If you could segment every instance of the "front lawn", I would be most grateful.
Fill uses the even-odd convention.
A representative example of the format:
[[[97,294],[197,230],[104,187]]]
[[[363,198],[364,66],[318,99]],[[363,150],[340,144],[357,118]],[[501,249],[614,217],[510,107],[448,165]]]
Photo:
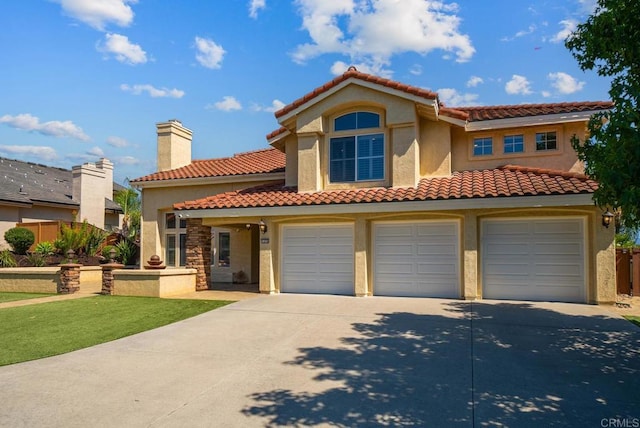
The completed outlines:
[[[138,297],[108,296],[92,297],[11,308],[0,309],[0,366],[56,355],[103,343],[179,321],[223,306],[231,302],[226,301],[166,299]]]
[[[0,303],[30,299],[45,297],[52,296],[56,294],[32,293],[8,292],[0,292]]]

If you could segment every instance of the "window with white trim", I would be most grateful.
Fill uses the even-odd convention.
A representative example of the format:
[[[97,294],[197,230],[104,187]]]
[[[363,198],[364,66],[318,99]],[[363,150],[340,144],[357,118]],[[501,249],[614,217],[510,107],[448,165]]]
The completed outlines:
[[[330,138],[329,146],[329,179],[331,183],[344,182],[371,181],[384,179],[385,148],[384,143],[384,132],[370,132],[380,128],[381,124],[380,115],[372,112],[359,111],[342,115],[334,119],[333,128],[334,132],[338,132],[341,135]]]
[[[165,213],[165,265],[171,267],[182,266],[186,266],[186,219],[179,218],[178,219],[174,213]]]
[[[230,232],[226,232],[218,231],[215,235],[214,243],[215,265],[219,267],[230,267]]]
[[[503,137],[504,151],[505,154],[514,153],[519,153],[524,152],[524,137],[521,133],[517,135],[506,135]]]
[[[480,138],[474,138],[473,143],[473,155],[475,156],[492,155],[492,137],[482,137]]]
[[[557,137],[556,132],[544,132],[540,133],[536,133],[536,151],[557,150]]]

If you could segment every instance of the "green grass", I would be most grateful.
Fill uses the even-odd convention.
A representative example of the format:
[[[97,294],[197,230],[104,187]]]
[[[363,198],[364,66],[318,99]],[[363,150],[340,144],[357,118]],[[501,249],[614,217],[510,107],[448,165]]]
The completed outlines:
[[[624,318],[628,320],[634,324],[640,327],[640,316],[624,316]]]
[[[30,299],[45,297],[52,296],[56,294],[32,293],[8,292],[0,292],[0,303]]]
[[[0,309],[0,366],[61,354],[106,342],[162,326],[218,308],[232,302],[224,301],[182,300],[136,297],[110,296],[98,296],[79,299]]]

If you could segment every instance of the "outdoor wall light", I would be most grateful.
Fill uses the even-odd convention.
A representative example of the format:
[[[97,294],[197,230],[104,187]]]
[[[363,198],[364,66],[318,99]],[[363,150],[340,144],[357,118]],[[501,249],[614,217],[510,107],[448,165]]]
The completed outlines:
[[[259,223],[259,227],[260,231],[262,234],[266,234],[268,230],[266,223],[261,219]]]
[[[251,230],[251,224],[249,223],[248,222],[245,226],[246,230],[249,230],[247,231]]]
[[[607,211],[602,214],[602,225],[607,228],[610,226],[614,218],[614,214],[607,210]]]

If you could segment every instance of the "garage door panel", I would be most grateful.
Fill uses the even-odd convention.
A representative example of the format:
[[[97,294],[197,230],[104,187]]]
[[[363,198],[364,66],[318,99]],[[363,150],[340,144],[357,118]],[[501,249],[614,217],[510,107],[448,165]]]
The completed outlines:
[[[491,220],[483,221],[482,242],[483,295],[485,298],[584,302],[586,297],[585,268],[584,228],[582,219],[565,219]]]
[[[353,294],[354,289],[353,244],[353,227],[349,225],[317,225],[291,226],[287,225],[282,228],[282,259],[281,292],[333,294]]]
[[[443,297],[454,298],[459,297],[459,236],[457,222],[417,222],[415,223],[378,223],[373,226],[374,244],[374,295],[418,297]]]

